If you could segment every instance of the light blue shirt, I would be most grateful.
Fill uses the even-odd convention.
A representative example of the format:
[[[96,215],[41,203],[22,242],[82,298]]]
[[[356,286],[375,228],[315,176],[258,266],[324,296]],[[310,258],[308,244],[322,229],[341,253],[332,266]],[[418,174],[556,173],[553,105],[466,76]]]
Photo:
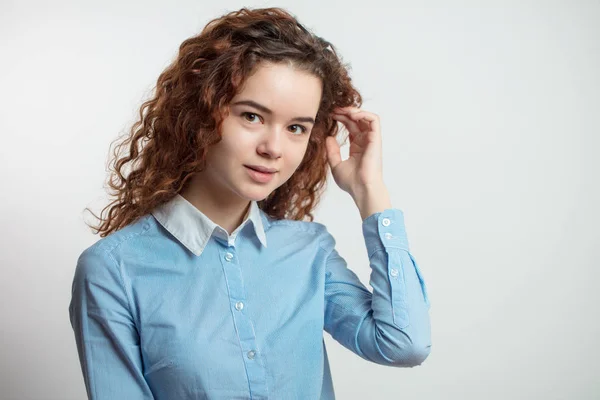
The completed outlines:
[[[411,367],[419,365],[428,357],[431,345],[428,295],[422,274],[409,249],[402,210],[391,208],[371,215],[362,222],[362,231],[371,268],[370,282],[373,292],[367,289],[336,250],[334,238],[322,223],[272,219],[252,201],[242,224],[230,235],[178,194],[170,201],[133,223],[99,240],[80,255],[75,271],[69,311],[88,397],[107,400],[166,399],[303,399],[335,399],[323,332],[327,332],[339,343],[365,360],[392,367]]]

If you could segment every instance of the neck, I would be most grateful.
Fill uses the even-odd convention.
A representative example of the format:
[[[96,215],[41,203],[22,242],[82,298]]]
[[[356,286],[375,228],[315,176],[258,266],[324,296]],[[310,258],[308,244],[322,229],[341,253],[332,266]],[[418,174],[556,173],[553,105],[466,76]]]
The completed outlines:
[[[181,191],[180,195],[182,196],[204,214],[212,221],[224,229],[230,234],[242,223],[250,206],[250,201],[236,196],[222,194],[212,185],[207,185],[207,182],[198,175],[192,177],[190,183]]]

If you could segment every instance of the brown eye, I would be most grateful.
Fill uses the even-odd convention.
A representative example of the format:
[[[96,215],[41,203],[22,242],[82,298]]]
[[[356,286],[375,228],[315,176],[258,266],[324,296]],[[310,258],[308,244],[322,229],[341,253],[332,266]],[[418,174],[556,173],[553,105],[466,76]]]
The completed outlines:
[[[301,135],[307,132],[307,130],[304,126],[300,125],[292,125],[289,127],[293,127],[300,128],[300,132],[299,135]]]
[[[241,114],[247,121],[252,122],[253,118],[251,117],[258,117],[258,115],[254,113],[248,112],[244,112]],[[250,118],[250,119],[248,118],[249,116]]]

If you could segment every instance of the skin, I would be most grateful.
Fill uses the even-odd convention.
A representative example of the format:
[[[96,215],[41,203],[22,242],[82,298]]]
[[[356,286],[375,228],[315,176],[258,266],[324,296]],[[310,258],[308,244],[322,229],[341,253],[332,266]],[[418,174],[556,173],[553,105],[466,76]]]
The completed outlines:
[[[318,77],[283,64],[264,64],[259,65],[230,103],[230,112],[222,126],[222,140],[211,148],[207,155],[207,168],[193,177],[189,187],[180,194],[194,205],[212,220],[231,234],[243,221],[251,200],[260,201],[288,180],[299,166],[304,156],[313,124],[309,122],[296,122],[295,117],[316,118],[321,97],[321,82]],[[259,183],[251,179],[245,166],[250,164],[274,168],[278,170],[269,183]],[[246,100],[251,100],[271,110],[271,114],[252,106],[235,104]],[[300,126],[305,127],[307,131],[303,134]]]
[[[244,220],[251,201],[260,201],[288,180],[296,170],[303,159],[314,123],[307,120],[316,118],[322,92],[320,78],[285,64],[261,63],[230,103],[230,112],[222,126],[222,140],[211,148],[207,155],[207,169],[193,175],[189,186],[180,194],[214,222],[231,234]],[[333,136],[326,140],[328,162],[334,179],[337,185],[352,196],[363,219],[372,214],[391,207],[389,195],[383,182],[381,140],[379,117],[375,114],[354,107],[336,108],[331,116],[345,126],[350,135],[350,152],[347,160],[341,160],[339,144]],[[274,168],[278,170],[269,183],[259,183],[251,179],[245,166],[250,164]],[[241,101],[253,101],[269,109],[271,112],[246,104],[235,104]]]

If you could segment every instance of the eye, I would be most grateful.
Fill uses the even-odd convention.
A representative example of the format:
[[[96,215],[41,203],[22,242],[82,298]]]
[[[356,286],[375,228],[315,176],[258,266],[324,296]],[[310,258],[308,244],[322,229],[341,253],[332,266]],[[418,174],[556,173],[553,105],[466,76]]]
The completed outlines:
[[[301,131],[300,134],[305,134],[307,132],[307,128],[301,125],[291,125],[291,127],[295,127],[300,128]]]
[[[244,117],[246,121],[251,122],[252,122],[253,118],[251,117],[255,117],[260,118],[257,114],[250,112],[242,112],[241,115],[242,116]],[[246,118],[249,117],[250,117],[250,119]]]

